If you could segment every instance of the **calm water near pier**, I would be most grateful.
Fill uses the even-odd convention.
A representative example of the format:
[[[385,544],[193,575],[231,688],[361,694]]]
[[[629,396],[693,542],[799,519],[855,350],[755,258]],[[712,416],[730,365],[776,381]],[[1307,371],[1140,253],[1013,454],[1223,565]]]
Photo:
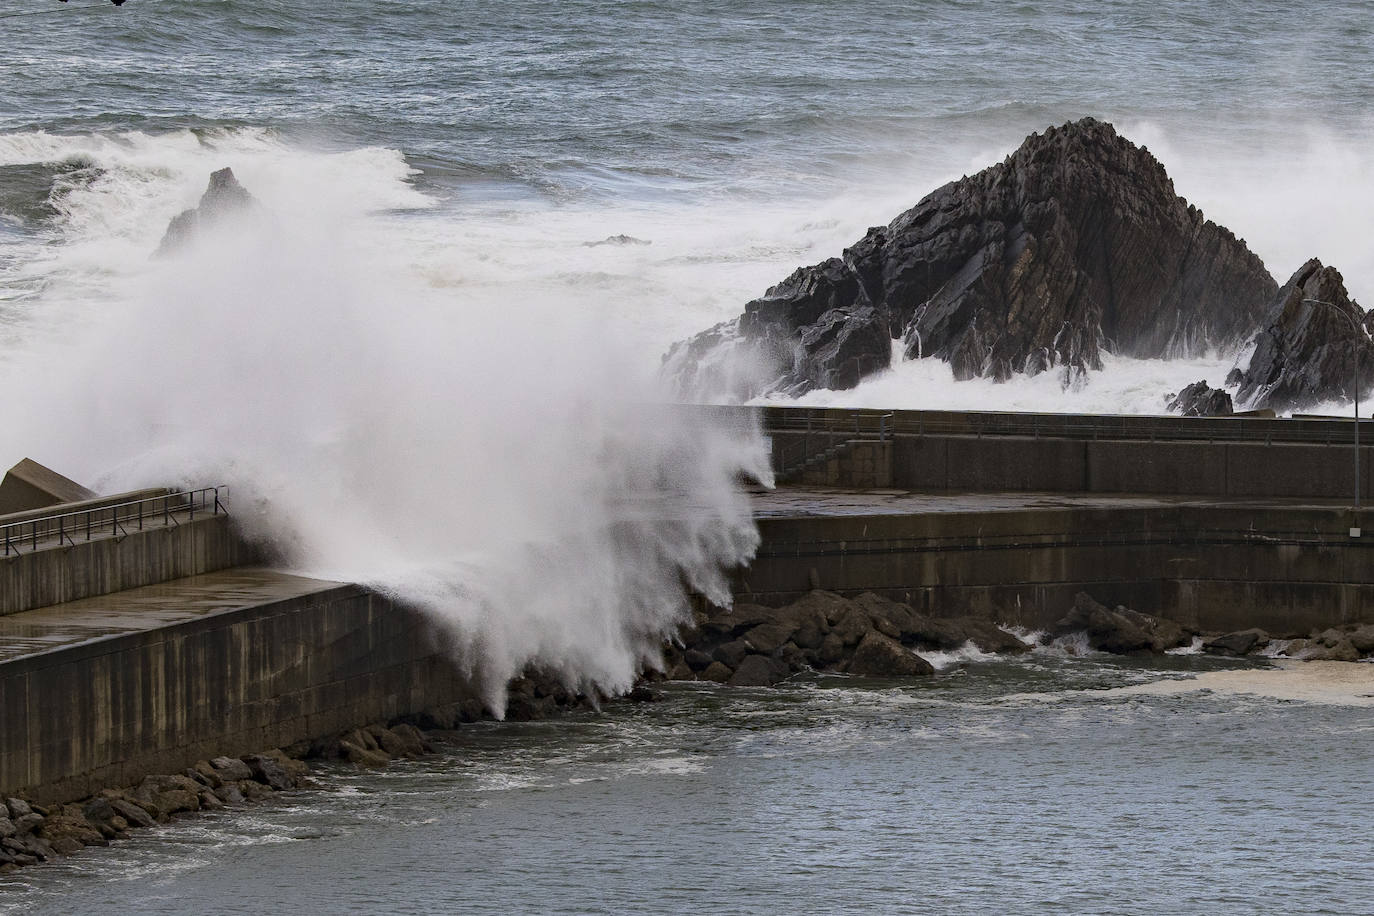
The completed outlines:
[[[661,703],[615,706],[542,723],[481,724],[460,731],[433,757],[369,773],[334,765],[320,773],[321,787],[245,810],[190,817],[121,843],[0,879],[1,912],[259,913],[264,912],[1181,913],[1368,913],[1374,900],[1368,805],[1374,770],[1374,699],[1351,694],[1339,703],[1310,688],[1273,698],[1236,690],[1270,690],[1290,673],[1192,655],[1147,664],[1104,657],[1068,658],[1039,652],[1027,658],[953,665],[931,681],[908,685],[816,678],[765,691],[671,684]],[[1374,692],[1374,666],[1359,665],[1366,692]]]

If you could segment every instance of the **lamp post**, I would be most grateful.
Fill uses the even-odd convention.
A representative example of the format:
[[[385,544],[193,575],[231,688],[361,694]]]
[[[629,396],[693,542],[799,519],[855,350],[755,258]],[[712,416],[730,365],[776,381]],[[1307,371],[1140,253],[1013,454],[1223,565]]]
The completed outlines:
[[[1354,410],[1354,471],[1355,475],[1354,486],[1354,507],[1357,512],[1360,508],[1360,500],[1359,441],[1359,397],[1360,375],[1359,371],[1360,355],[1359,343],[1368,338],[1364,328],[1350,315],[1329,301],[1312,298],[1303,298],[1301,302],[1327,306],[1350,322],[1357,335],[1354,357],[1354,383],[1353,388]]]

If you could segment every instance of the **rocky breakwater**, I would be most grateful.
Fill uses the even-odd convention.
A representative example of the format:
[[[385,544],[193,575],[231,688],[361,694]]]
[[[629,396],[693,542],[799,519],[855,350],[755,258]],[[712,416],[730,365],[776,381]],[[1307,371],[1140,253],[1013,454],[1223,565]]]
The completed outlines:
[[[868,592],[852,598],[816,590],[792,604],[775,608],[749,604],[698,612],[694,626],[683,634],[682,643],[666,650],[664,672],[650,675],[649,680],[707,681],[742,687],[771,686],[803,671],[880,678],[928,677],[937,670],[923,655],[973,649],[985,654],[1022,654],[1044,646],[1071,655],[1090,651],[1129,656],[1152,656],[1180,650],[1227,656],[1263,655],[1327,661],[1354,661],[1374,656],[1374,624],[1357,625],[1310,634],[1268,634],[1259,630],[1205,634],[1178,622],[1121,606],[1107,607],[1081,591],[1068,611],[1050,628],[1035,634],[1031,643],[983,618],[969,616],[937,617],[920,614],[909,606]]]
[[[1237,345],[1257,331],[1278,286],[1257,256],[1241,241],[1178,196],[1162,165],[1148,151],[1119,136],[1110,124],[1088,118],[1030,136],[1006,161],[938,189],[886,226],[874,228],[839,257],[799,270],[745,306],[743,315],[674,346],[665,359],[665,371],[684,393],[746,397],[772,392],[795,396],[813,388],[847,389],[890,364],[894,338],[903,341],[906,358],[933,356],[951,363],[956,378],[993,377],[1060,369],[1068,380],[1099,365],[1102,350],[1148,358],[1196,355],[1214,346]]]
[[[934,668],[918,651],[949,651],[971,644],[984,652],[1022,653],[1033,647],[984,619],[971,617],[937,618],[919,614],[908,606],[868,592],[851,599],[819,589],[786,606],[775,608],[739,603],[732,610],[699,611],[694,627],[683,634],[682,646],[668,649],[665,660],[667,679],[712,681],[735,686],[769,686],[805,669],[870,677],[919,677],[934,674]]]
[[[80,851],[87,846],[102,846],[185,813],[220,809],[254,803],[279,792],[311,785],[309,759],[341,759],[367,766],[380,766],[396,758],[416,757],[434,750],[427,737],[412,724],[398,723],[390,727],[376,724],[325,739],[240,757],[219,757],[199,762],[182,773],[149,775],[133,786],[106,789],[94,796],[64,805],[44,806],[19,798],[0,799],[0,874]]]

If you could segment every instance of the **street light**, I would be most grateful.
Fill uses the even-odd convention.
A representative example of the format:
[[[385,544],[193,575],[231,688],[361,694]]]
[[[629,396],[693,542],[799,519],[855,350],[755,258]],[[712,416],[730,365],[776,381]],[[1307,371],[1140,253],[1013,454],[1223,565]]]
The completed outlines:
[[[1354,470],[1355,476],[1354,487],[1354,507],[1357,512],[1360,508],[1359,435],[1359,397],[1360,375],[1359,371],[1360,353],[1359,340],[1368,339],[1367,332],[1351,315],[1329,301],[1312,298],[1303,298],[1301,302],[1327,306],[1350,322],[1359,339],[1355,344],[1354,365],[1354,383],[1353,387],[1355,431],[1354,436]]]

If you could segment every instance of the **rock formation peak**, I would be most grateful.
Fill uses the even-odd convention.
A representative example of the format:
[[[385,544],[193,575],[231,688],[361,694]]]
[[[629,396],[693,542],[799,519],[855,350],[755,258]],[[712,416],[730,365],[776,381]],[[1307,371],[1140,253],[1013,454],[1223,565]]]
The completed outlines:
[[[890,364],[894,340],[900,340],[906,357],[934,356],[951,363],[957,379],[1062,371],[1066,382],[1089,368],[1100,368],[1103,350],[1139,357],[1187,356],[1247,339],[1259,326],[1278,285],[1243,242],[1178,196],[1164,168],[1152,154],[1119,135],[1109,123],[1087,118],[1031,135],[1005,161],[941,187],[883,227],[873,228],[840,256],[798,270],[745,307],[741,317],[674,346],[665,367],[684,392],[725,394],[721,387],[735,384],[735,397],[777,392],[795,396],[816,387],[848,388]],[[743,360],[762,369],[743,391],[731,366]]]

